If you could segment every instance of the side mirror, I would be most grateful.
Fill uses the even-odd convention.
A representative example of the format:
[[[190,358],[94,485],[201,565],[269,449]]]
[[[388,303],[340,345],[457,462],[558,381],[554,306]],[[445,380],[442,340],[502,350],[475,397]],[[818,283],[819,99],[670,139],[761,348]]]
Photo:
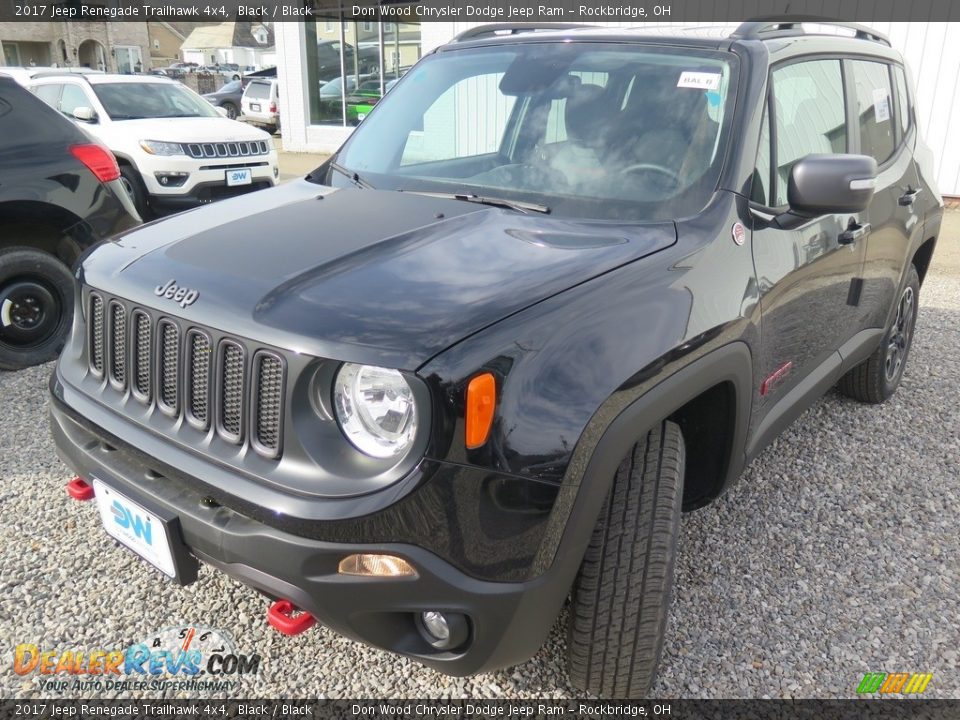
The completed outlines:
[[[78,106],[73,110],[72,114],[75,119],[85,122],[96,122],[97,116],[95,112],[92,108],[85,106]]]
[[[870,203],[876,186],[877,164],[873,158],[864,155],[844,154],[811,154],[800,159],[793,167],[788,180],[787,199],[791,212],[808,218],[837,213],[856,213],[864,211]]]

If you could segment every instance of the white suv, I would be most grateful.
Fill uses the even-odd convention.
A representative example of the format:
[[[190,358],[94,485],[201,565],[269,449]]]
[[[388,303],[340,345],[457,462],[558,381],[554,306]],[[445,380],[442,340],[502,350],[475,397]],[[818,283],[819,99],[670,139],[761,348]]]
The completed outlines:
[[[180,210],[275,185],[279,174],[277,156],[270,136],[263,131],[223,117],[211,104],[178,82],[163,77],[104,74],[84,76],[65,74],[34,79],[28,86],[38,97],[74,121],[113,152],[119,163],[123,182],[143,218],[152,211]]]
[[[276,133],[280,130],[279,99],[279,85],[276,79],[266,78],[264,79],[253,79],[247,85],[241,98],[241,119],[245,122],[264,128],[271,133]]]

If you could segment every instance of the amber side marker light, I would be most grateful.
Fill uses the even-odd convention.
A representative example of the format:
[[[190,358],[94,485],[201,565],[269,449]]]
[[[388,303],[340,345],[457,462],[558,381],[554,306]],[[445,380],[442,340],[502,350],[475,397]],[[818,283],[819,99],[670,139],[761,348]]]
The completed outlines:
[[[466,423],[465,430],[467,449],[475,449],[486,443],[492,424],[496,403],[496,384],[494,376],[488,372],[475,377],[469,382],[466,397]]]
[[[396,556],[379,554],[354,554],[346,557],[339,563],[338,572],[345,575],[391,577],[417,576],[417,572],[409,562],[402,558]]]

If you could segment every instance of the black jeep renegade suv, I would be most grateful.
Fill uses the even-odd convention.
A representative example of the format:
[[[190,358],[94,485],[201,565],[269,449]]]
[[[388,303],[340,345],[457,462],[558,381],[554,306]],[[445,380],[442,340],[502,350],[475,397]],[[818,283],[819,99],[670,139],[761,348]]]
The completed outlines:
[[[920,290],[940,228],[942,208],[913,110],[913,92],[901,58],[881,36],[851,24],[848,36],[808,34],[798,23],[751,23],[727,37],[654,36],[624,29],[495,26],[473,29],[421,60],[380,103],[333,158],[301,181],[145,226],[94,252],[82,263],[75,326],[51,382],[53,434],[66,462],[92,484],[107,531],[183,583],[192,579],[198,558],[283,602],[274,620],[290,632],[307,624],[282,613],[295,605],[338,632],[455,675],[521,663],[538,650],[570,594],[569,668],[580,688],[609,695],[644,695],[655,676],[668,612],[680,514],[716,499],[775,436],[832,385],[863,402],[882,403],[899,385],[911,344]]]

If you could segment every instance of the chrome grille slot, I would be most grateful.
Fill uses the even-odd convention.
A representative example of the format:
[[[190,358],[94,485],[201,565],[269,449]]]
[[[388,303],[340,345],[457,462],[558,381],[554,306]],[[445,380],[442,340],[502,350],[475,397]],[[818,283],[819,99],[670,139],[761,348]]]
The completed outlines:
[[[131,387],[133,395],[142,402],[149,402],[151,395],[151,367],[152,327],[149,317],[141,311],[134,311],[133,316],[133,364],[131,382]]]
[[[161,320],[158,327],[159,342],[158,351],[158,371],[157,376],[158,382],[157,403],[161,410],[171,415],[177,415],[179,411],[179,380],[180,332],[178,327],[172,322],[168,320]]]
[[[238,444],[242,441],[244,400],[245,361],[243,348],[232,341],[225,341],[221,344],[219,396],[219,412],[218,431],[225,440]]]
[[[259,351],[254,358],[254,375],[255,381],[253,423],[253,445],[264,454],[275,456],[280,452],[283,409],[283,399],[285,372],[283,361],[275,354]]]
[[[126,313],[124,307],[116,302],[111,302],[109,314],[110,358],[109,366],[111,383],[118,389],[124,389],[126,381],[126,359],[127,338]]]
[[[97,376],[102,377],[104,370],[104,304],[102,298],[96,295],[91,295],[90,306],[89,356],[90,367]]]
[[[188,421],[199,429],[207,430],[209,426],[209,407],[211,356],[211,341],[205,333],[194,329],[189,332],[187,345],[188,349],[189,373],[188,379],[185,384],[189,396],[186,403]]]

